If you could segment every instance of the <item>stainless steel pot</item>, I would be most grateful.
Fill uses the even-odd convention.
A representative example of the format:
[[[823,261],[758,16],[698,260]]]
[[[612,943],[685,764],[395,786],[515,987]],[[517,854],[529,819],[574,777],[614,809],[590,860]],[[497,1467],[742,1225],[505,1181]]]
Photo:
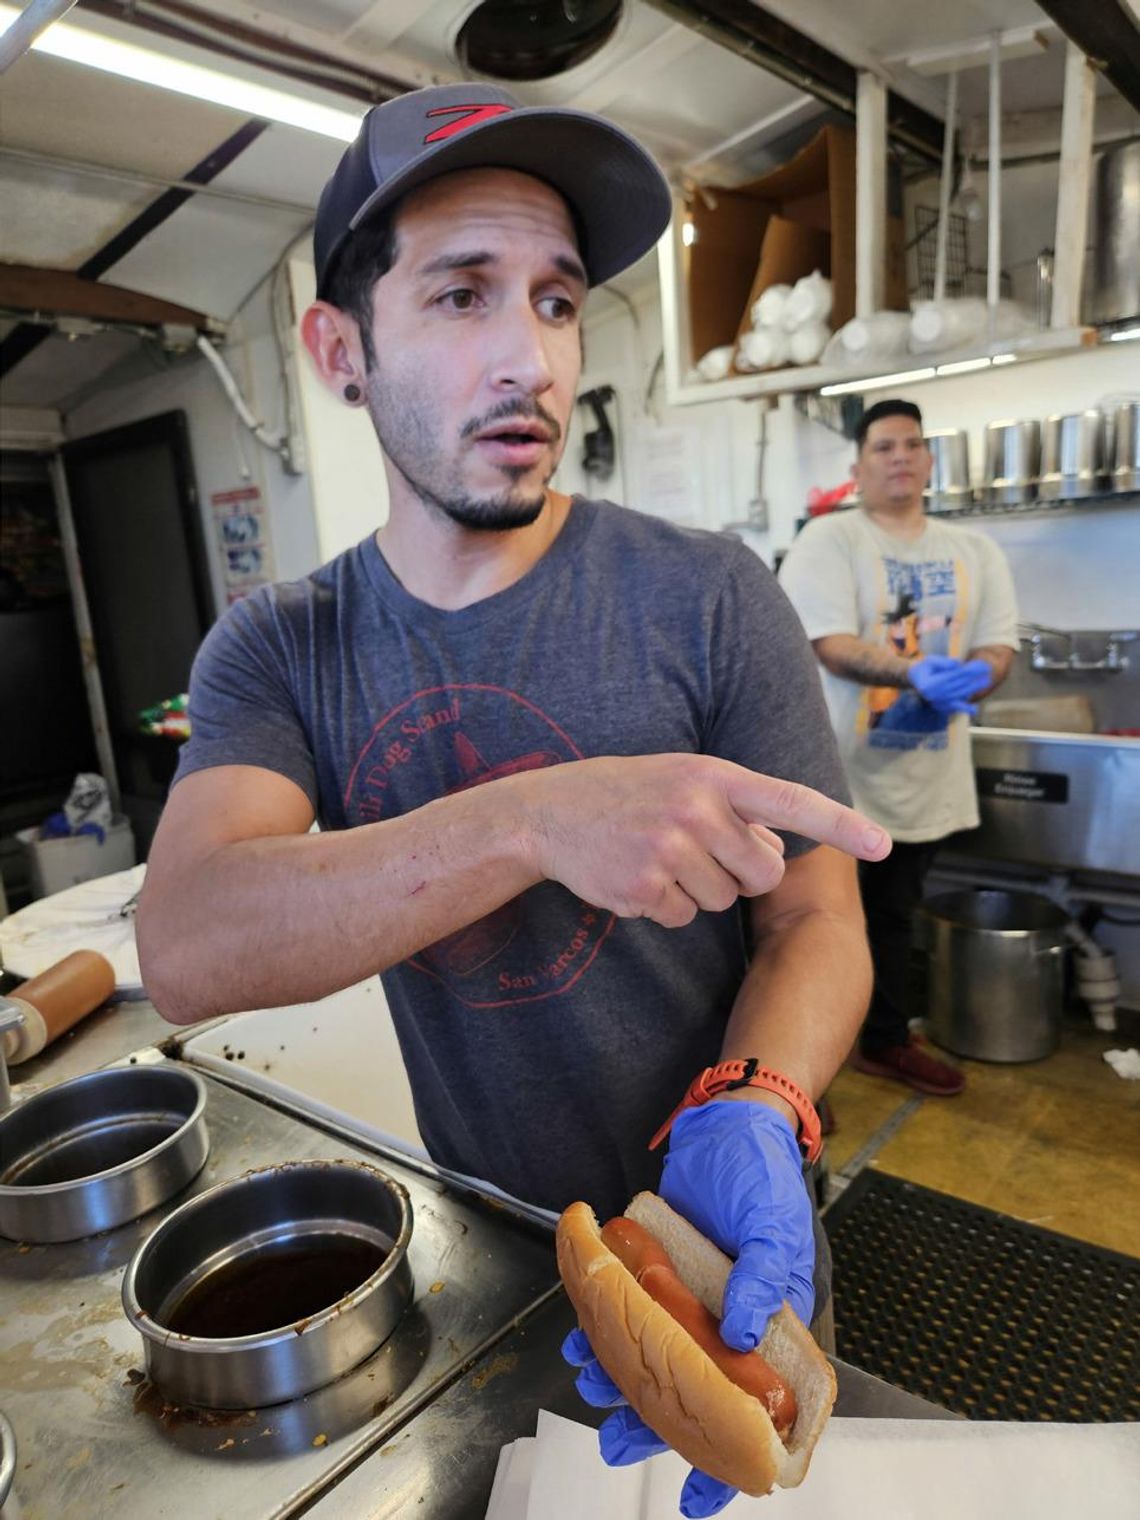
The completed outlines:
[[[31,1098],[0,1119],[0,1233],[14,1240],[49,1243],[78,1239],[114,1228],[141,1216],[173,1196],[202,1170],[209,1148],[205,1119],[206,1090],[199,1076],[176,1066],[130,1066],[105,1069],[61,1083]]]
[[[1114,491],[1130,491],[1140,489],[1140,401],[1130,401],[1118,405],[1114,413],[1111,482]]]
[[[964,429],[934,431],[926,436],[926,442],[932,457],[931,475],[926,494],[928,510],[935,512],[968,505],[972,499],[969,464],[968,435]]]
[[[1035,498],[1040,459],[1040,427],[1037,419],[991,422],[985,431],[985,483],[980,493],[981,499],[992,504],[1013,505]]]
[[[1046,1057],[1056,1048],[1060,1035],[1066,914],[1053,903],[1037,894],[986,890],[963,890],[932,897],[921,904],[915,917],[919,936],[928,953],[928,1028],[936,1042],[963,1057],[1000,1062],[1026,1062]]]
[[[1102,323],[1130,319],[1140,315],[1140,262],[1137,258],[1137,248],[1140,244],[1140,142],[1132,141],[1111,146],[1100,155],[1096,177],[1097,199],[1096,223],[1098,231],[1095,253],[1091,300],[1093,322]]]
[[[1098,494],[1104,488],[1104,415],[1099,409],[1089,409],[1079,413],[1049,416],[1045,419],[1042,431],[1041,469],[1038,487],[1038,497],[1056,500],[1071,500]]]
[[[365,1163],[301,1161],[255,1171],[217,1186],[177,1208],[144,1243],[129,1265],[121,1291],[126,1315],[143,1337],[148,1376],[172,1401],[214,1408],[250,1408],[288,1401],[334,1381],[375,1351],[393,1331],[414,1293],[407,1252],[412,1230],[412,1207],[405,1187]]]

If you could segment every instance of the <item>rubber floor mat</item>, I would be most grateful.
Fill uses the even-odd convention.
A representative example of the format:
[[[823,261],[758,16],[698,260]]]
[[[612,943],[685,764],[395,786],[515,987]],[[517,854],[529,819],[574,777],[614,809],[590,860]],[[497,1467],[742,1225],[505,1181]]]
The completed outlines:
[[[822,1216],[833,1252],[838,1356],[898,1387],[976,1419],[1087,1421],[1123,1421],[1140,1419],[1140,1260],[1090,1245],[870,1169],[862,1171]]]

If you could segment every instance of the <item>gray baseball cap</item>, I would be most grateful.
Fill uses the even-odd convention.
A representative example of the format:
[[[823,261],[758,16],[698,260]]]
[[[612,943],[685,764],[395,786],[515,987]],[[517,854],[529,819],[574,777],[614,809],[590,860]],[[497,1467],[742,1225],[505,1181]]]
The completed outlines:
[[[671,194],[659,166],[634,138],[604,118],[572,109],[521,106],[509,93],[493,85],[464,83],[417,90],[372,108],[323,191],[313,232],[318,295],[327,299],[331,271],[354,230],[409,191],[441,175],[466,168],[511,168],[537,177],[559,192],[574,211],[585,246],[580,249],[591,286],[611,278],[649,251],[670,222]]]

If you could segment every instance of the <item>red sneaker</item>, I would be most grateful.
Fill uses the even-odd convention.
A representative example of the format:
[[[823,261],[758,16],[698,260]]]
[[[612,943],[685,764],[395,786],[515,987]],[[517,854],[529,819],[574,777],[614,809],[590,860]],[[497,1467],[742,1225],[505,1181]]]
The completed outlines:
[[[873,1058],[865,1056],[856,1048],[850,1059],[851,1066],[859,1071],[900,1081],[925,1094],[935,1096],[951,1096],[959,1094],[965,1087],[965,1076],[959,1069],[932,1053],[929,1047],[912,1034],[905,1046],[890,1047]]]

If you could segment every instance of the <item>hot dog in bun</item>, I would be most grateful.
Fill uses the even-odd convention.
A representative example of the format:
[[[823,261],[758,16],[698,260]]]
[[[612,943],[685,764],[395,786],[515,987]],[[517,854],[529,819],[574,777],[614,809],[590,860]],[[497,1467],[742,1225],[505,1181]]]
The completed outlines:
[[[758,1349],[750,1353],[732,1352],[719,1338],[719,1324],[731,1260],[655,1194],[640,1193],[622,1216],[601,1229],[589,1205],[574,1202],[562,1215],[557,1230],[558,1265],[564,1285],[599,1362],[643,1420],[689,1462],[720,1481],[756,1496],[801,1483],[835,1398],[835,1372],[809,1332],[787,1304],[771,1319]]]

